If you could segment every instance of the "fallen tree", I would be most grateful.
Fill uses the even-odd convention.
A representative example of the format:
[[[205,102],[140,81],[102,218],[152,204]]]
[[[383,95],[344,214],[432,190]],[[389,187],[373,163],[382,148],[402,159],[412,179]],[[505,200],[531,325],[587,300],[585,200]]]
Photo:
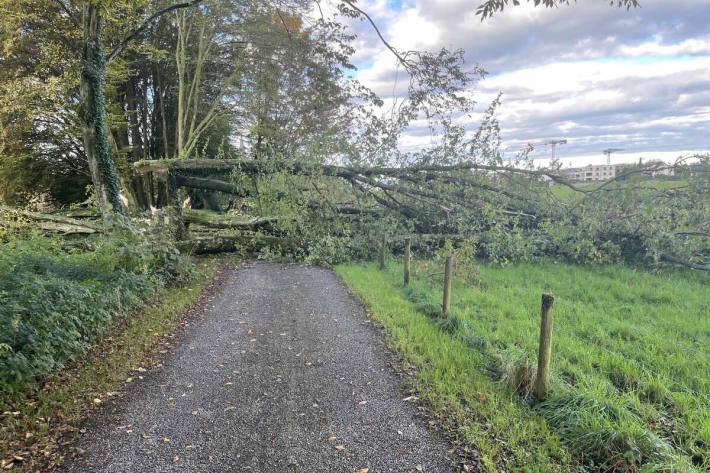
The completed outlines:
[[[290,252],[298,251],[298,244],[293,240],[270,235],[252,234],[241,234],[239,235],[218,235],[206,237],[195,237],[185,240],[177,242],[176,246],[181,252],[193,254],[213,254],[227,252],[243,251],[248,253],[260,251],[265,248],[279,249]]]
[[[220,179],[196,177],[189,176],[177,175],[175,179],[178,187],[184,187],[221,192],[242,197],[247,197],[251,195],[248,189]]]
[[[606,181],[593,186],[569,182],[558,169],[535,169],[530,165],[506,165],[495,159],[434,158],[422,155],[396,166],[329,164],[283,159],[208,159],[141,161],[133,164],[138,172],[158,172],[188,182],[190,172],[235,176],[238,182],[252,182],[255,202],[261,214],[276,213],[283,219],[271,223],[280,233],[308,240],[304,247],[330,245],[326,251],[336,255],[349,238],[361,238],[359,245],[370,245],[377,235],[449,235],[451,241],[476,240],[477,254],[503,263],[545,255],[563,257],[579,263],[620,261],[677,264],[704,270],[708,247],[700,237],[710,203],[707,194],[704,171],[688,166],[688,157],[681,157],[673,165],[654,165],[653,170],[669,169],[695,177],[676,189],[664,189],[646,183],[648,166],[632,168]],[[233,192],[239,188],[224,180],[199,178],[193,184],[210,183],[211,188]],[[549,183],[564,186],[580,197],[567,200],[552,192]],[[701,163],[708,163],[710,157],[696,156]],[[336,204],[335,199],[356,203]]]
[[[33,221],[34,226],[42,230],[58,233],[65,235],[89,235],[103,232],[102,227],[93,223],[69,217],[52,214],[48,214],[23,210],[0,205],[0,222],[7,226],[23,218]]]
[[[183,209],[183,217],[186,223],[194,223],[208,227],[226,229],[255,230],[264,227],[268,227],[277,222],[279,217],[259,217],[248,219],[226,215],[222,215],[209,211],[193,209]]]

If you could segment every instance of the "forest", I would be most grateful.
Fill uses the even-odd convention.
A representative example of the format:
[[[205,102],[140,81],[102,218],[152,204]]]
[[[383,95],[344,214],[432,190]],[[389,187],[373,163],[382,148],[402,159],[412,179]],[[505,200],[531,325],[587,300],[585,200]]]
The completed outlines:
[[[481,471],[562,471],[705,471],[710,465],[710,400],[707,339],[708,298],[702,296],[710,266],[710,155],[684,154],[671,163],[654,161],[631,166],[607,181],[584,185],[566,178],[559,159],[541,167],[532,157],[534,144],[520,148],[514,159],[504,159],[498,114],[502,96],[487,104],[476,100],[476,85],[487,77],[485,65],[467,64],[463,50],[402,50],[393,45],[360,1],[335,1],[336,16],[325,15],[318,1],[189,0],[0,0],[0,398],[3,467],[28,469],[59,458],[58,430],[86,416],[79,407],[70,419],[48,420],[83,389],[84,403],[95,409],[99,387],[73,384],[75,392],[47,394],[123,325],[133,326],[136,313],[163,300],[183,310],[208,286],[223,261],[257,259],[331,268],[369,305],[411,364],[439,369],[435,354],[418,352],[422,338],[442,339],[441,346],[476,359],[472,387],[424,369],[415,382],[430,408],[447,422],[464,451],[482,451]],[[580,317],[558,333],[562,361],[553,366],[552,397],[540,403],[517,376],[534,358],[539,293],[548,289],[562,297],[558,310]],[[372,30],[397,63],[408,91],[397,100],[381,97],[357,80],[358,37],[348,25],[355,21]],[[453,255],[454,315],[437,321],[440,270],[447,255]],[[471,2],[470,12],[481,22],[514,8],[518,1]],[[429,129],[429,144],[412,150],[402,146],[403,136],[415,125]],[[405,246],[413,252],[413,284],[400,287]],[[138,363],[139,353],[129,362],[117,355],[102,375],[117,369],[114,384],[128,375],[117,367]],[[640,6],[637,0],[611,1],[618,15]],[[524,316],[504,304],[511,291],[524,302]],[[576,9],[567,2],[535,0],[535,6]],[[371,264],[386,248],[388,262],[383,272]],[[154,342],[134,334],[140,354]],[[674,177],[658,181],[648,175],[671,169]],[[518,420],[495,419],[495,408]],[[493,393],[488,402],[478,395],[488,389]],[[690,360],[673,352],[682,345]]]

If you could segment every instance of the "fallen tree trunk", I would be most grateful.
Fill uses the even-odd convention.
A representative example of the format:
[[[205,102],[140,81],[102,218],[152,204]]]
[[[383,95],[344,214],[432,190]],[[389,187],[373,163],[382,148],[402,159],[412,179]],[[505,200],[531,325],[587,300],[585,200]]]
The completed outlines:
[[[665,254],[661,256],[661,260],[666,262],[685,267],[697,270],[706,271],[710,271],[710,265],[692,263],[672,255]]]
[[[306,174],[321,173],[328,176],[350,178],[357,176],[373,177],[378,176],[401,177],[416,175],[422,176],[445,172],[474,171],[497,172],[537,177],[546,176],[555,182],[582,193],[590,193],[594,191],[577,187],[559,174],[550,170],[540,169],[534,170],[509,166],[502,166],[486,164],[470,161],[450,165],[420,164],[398,167],[376,166],[369,167],[357,166],[343,166],[324,164],[303,163],[290,161],[278,162],[274,163],[263,161],[236,159],[166,159],[164,160],[146,160],[138,161],[133,164],[136,170],[141,173],[174,170],[206,170],[225,171],[237,169],[246,174],[272,173],[282,171],[287,171],[293,174]],[[616,181],[612,179],[603,184]]]
[[[254,252],[266,247],[283,249],[289,251],[293,251],[298,248],[297,244],[293,240],[267,235],[237,235],[233,236],[199,237],[181,241],[176,244],[179,250],[184,253],[199,254],[213,254],[239,251]]]
[[[472,161],[451,165],[412,165],[400,167],[383,167],[343,166],[327,164],[286,161],[275,162],[237,159],[220,160],[214,159],[195,159],[191,160],[148,160],[134,163],[135,168],[140,172],[192,171],[197,170],[220,172],[236,170],[244,174],[253,176],[284,172],[294,175],[318,175],[341,178],[350,183],[353,188],[372,198],[380,205],[398,213],[408,219],[421,218],[421,211],[416,207],[428,208],[428,221],[438,220],[440,212],[451,213],[457,206],[476,210],[476,204],[441,191],[432,186],[430,181],[436,176],[454,182],[464,179],[468,188],[477,188],[479,184],[470,178],[473,172],[514,174],[540,178],[547,176],[551,179],[564,183],[564,179],[547,170],[533,170],[511,167],[481,164]],[[502,186],[493,186],[487,183],[479,183],[481,191],[495,192],[502,195],[511,194]],[[504,213],[534,219],[538,217],[524,209],[504,209]]]
[[[323,203],[314,201],[307,204],[310,210],[324,210],[330,208],[340,214],[347,215],[365,215],[380,216],[383,212],[383,208],[359,207],[354,205]]]
[[[408,239],[419,242],[441,241],[446,240],[460,241],[465,239],[468,237],[463,234],[449,234],[445,233],[437,234],[416,234],[403,235],[393,238],[393,240],[398,241],[405,241]]]
[[[242,218],[216,214],[212,212],[208,211],[193,209],[183,209],[183,217],[186,223],[194,223],[208,227],[217,228],[230,229],[254,230],[259,228],[268,226],[278,221],[278,217],[262,217],[245,220]]]
[[[250,196],[250,192],[246,189],[238,186],[230,182],[217,179],[185,176],[178,175],[176,178],[176,182],[177,186],[197,189],[217,191],[241,197],[246,197]]]
[[[91,234],[100,233],[104,230],[99,226],[89,222],[77,220],[69,217],[28,211],[0,205],[0,219],[8,223],[17,220],[18,217],[28,219],[33,221],[34,226],[43,230],[61,233],[65,235],[82,234]]]
[[[88,208],[84,209],[77,209],[66,211],[59,211],[51,214],[51,215],[76,219],[93,219],[98,221],[102,218],[101,214],[97,211]]]

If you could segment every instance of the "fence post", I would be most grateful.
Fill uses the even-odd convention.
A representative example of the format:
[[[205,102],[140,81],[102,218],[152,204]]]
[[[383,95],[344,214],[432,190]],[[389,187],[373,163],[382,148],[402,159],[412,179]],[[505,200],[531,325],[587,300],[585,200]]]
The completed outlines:
[[[541,324],[539,345],[538,366],[534,389],[535,395],[537,399],[541,400],[545,398],[549,390],[550,386],[549,376],[551,353],[551,339],[553,327],[554,311],[554,295],[545,293],[542,297]]]
[[[453,277],[452,273],[453,271],[452,256],[448,255],[445,260],[444,282],[443,291],[442,313],[443,317],[447,317],[450,310],[451,286]]]
[[[411,243],[411,239],[407,238],[405,243],[404,260],[404,285],[408,287],[410,280],[410,261]]]
[[[384,270],[385,266],[385,261],[386,241],[386,237],[384,236],[383,235],[382,239],[380,251],[380,270]]]

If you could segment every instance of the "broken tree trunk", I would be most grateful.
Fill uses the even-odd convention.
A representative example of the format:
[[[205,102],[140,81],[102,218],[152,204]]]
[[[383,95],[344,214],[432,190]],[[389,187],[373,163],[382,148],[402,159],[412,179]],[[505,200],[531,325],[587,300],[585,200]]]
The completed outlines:
[[[184,253],[186,252],[194,254],[213,254],[226,252],[243,251],[251,252],[258,251],[266,247],[275,248],[279,248],[291,251],[297,249],[297,244],[293,240],[267,235],[236,235],[234,236],[198,237],[181,241],[176,244],[179,250]]]
[[[179,196],[178,189],[175,177],[175,171],[169,170],[166,175],[166,186],[169,204],[168,207],[173,214],[174,212],[174,232],[176,240],[184,240],[187,236],[187,228],[186,230],[183,214],[183,210]]]
[[[278,217],[264,217],[254,218],[246,220],[241,218],[218,214],[208,211],[192,209],[183,209],[183,217],[185,222],[192,223],[214,228],[252,230],[270,225],[278,221]]]
[[[23,217],[33,221],[35,226],[43,230],[60,233],[64,235],[83,234],[87,235],[103,232],[102,228],[89,222],[77,220],[69,217],[27,211],[0,205],[0,221],[9,224],[19,217]]]
[[[241,187],[227,181],[219,180],[220,179],[180,176],[176,176],[176,182],[177,186],[198,189],[217,191],[241,197],[247,197],[251,195],[248,189]]]

